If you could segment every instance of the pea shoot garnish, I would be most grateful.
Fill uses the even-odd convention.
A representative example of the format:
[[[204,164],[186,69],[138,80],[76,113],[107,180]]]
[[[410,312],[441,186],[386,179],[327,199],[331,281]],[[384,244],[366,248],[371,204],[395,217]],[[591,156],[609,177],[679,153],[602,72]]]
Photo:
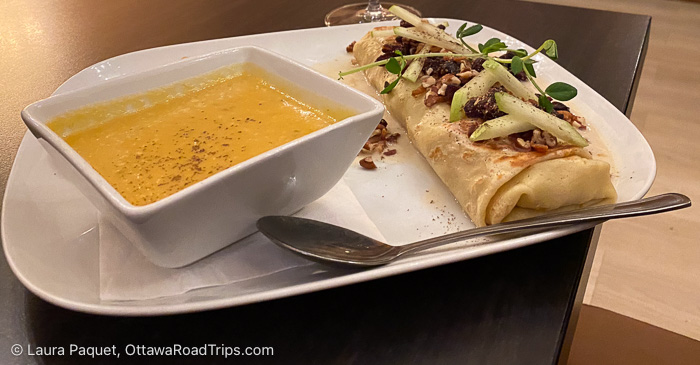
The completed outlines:
[[[386,70],[392,74],[397,75],[397,78],[391,83],[385,81],[384,88],[379,94],[387,94],[393,90],[400,80],[405,69],[407,63],[403,56],[401,51],[396,50],[395,53],[398,57],[390,57],[385,65]]]

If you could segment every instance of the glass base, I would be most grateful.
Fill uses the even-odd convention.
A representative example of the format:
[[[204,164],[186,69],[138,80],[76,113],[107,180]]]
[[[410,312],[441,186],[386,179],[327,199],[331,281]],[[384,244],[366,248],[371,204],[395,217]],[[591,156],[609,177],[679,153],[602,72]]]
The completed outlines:
[[[398,5],[407,10],[421,17],[421,13],[412,7],[402,4],[382,3],[378,11],[368,11],[368,2],[360,3],[346,5],[335,9],[328,13],[325,18],[325,22],[326,26],[365,23],[399,19],[396,16],[386,10],[393,5]]]

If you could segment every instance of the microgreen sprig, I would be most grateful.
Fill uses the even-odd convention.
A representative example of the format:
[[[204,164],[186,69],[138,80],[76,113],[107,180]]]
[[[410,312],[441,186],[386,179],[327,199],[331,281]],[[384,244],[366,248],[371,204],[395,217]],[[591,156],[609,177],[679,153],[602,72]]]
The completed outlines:
[[[480,32],[483,28],[483,26],[479,24],[474,25],[467,28],[468,23],[465,22],[457,31],[456,34],[457,37],[464,46],[471,51],[475,53],[480,53],[475,49],[473,48],[463,40],[463,38]]]
[[[491,38],[483,44],[478,44],[478,48],[480,52],[486,56],[488,56],[489,53],[501,51],[507,48],[506,44],[497,38]]]
[[[389,58],[385,66],[386,70],[392,74],[398,75],[394,81],[390,83],[387,80],[384,85],[384,89],[379,94],[386,94],[393,90],[396,86],[400,80],[407,63],[401,51],[397,50],[396,49],[395,54],[399,57],[393,57]]]

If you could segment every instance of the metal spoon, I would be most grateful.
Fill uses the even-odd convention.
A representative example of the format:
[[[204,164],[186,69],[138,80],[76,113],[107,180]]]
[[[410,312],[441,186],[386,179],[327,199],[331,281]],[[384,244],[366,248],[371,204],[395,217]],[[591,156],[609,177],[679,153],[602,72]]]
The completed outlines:
[[[257,228],[275,243],[281,246],[313,259],[360,266],[373,266],[386,264],[404,254],[476,237],[527,230],[548,228],[588,222],[602,223],[607,220],[628,217],[653,214],[689,207],[692,203],[688,197],[677,193],[669,193],[639,200],[609,205],[590,207],[572,211],[544,215],[532,218],[482,227],[449,234],[424,240],[401,246],[392,246],[347,229],[318,221],[303,218],[284,216],[268,216],[257,220]]]

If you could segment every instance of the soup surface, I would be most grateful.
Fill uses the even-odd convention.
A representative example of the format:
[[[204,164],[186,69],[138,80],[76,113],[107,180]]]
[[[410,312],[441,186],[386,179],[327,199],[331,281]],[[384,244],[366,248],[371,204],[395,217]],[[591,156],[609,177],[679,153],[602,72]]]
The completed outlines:
[[[250,63],[228,67],[213,73],[145,93],[79,109],[52,120],[48,125],[97,170],[126,200],[135,205],[145,205],[159,200],[225,169],[350,116],[352,112],[331,106],[327,101],[324,107],[314,107],[296,98],[301,91]]]

